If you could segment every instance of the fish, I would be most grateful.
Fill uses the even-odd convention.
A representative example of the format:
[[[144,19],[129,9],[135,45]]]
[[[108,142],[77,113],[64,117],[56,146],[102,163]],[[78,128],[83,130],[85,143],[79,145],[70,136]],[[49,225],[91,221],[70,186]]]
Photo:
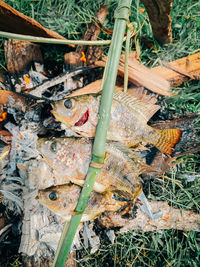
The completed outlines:
[[[153,128],[147,124],[149,120],[157,111],[160,107],[159,105],[155,105],[156,98],[144,93],[135,93],[135,95],[131,95],[120,91],[114,93],[111,111],[111,116],[107,134],[107,139],[109,140],[118,141],[130,147],[134,147],[143,142],[154,145],[159,150],[163,153],[170,154],[173,152],[173,148],[179,140],[181,136],[181,129],[157,129]],[[52,103],[52,113],[56,119],[76,133],[85,137],[94,137],[98,120],[98,114],[101,94],[91,94],[89,95],[84,95],[68,98]],[[105,117],[106,113],[101,115]]]
[[[99,193],[110,191],[123,195],[129,199],[134,199],[142,192],[142,186],[139,178],[139,174],[154,170],[132,151],[122,144],[112,141],[108,141],[106,144],[106,148],[107,158],[104,165],[101,169],[94,184],[93,190]],[[54,138],[50,139],[46,138],[39,138],[37,142],[37,148],[47,163],[54,171],[57,178],[56,183],[59,184],[63,184],[69,182],[74,183],[80,186],[83,186],[85,182],[85,178],[88,170],[91,159],[92,147],[92,140],[79,137],[65,137],[61,138]]]
[[[35,199],[38,200],[40,204],[44,205],[52,211],[57,215],[61,217],[66,221],[70,221],[72,215],[76,214],[74,210],[75,208],[80,194],[81,188],[80,186],[73,184],[66,184],[62,185],[56,186],[41,190],[38,190],[38,194]],[[126,205],[130,203],[126,201],[117,199],[116,201],[114,194],[111,192],[106,192],[105,194],[101,194],[93,191],[91,195],[86,208],[83,214],[81,221],[82,222],[90,220],[94,220],[96,218],[105,211],[118,211]]]

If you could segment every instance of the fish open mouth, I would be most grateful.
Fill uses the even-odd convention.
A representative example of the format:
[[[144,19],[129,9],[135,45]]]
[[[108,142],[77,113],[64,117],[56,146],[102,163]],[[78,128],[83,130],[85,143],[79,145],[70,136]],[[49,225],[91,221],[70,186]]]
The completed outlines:
[[[82,126],[83,125],[88,121],[89,117],[89,108],[82,116],[74,125],[75,126]]]

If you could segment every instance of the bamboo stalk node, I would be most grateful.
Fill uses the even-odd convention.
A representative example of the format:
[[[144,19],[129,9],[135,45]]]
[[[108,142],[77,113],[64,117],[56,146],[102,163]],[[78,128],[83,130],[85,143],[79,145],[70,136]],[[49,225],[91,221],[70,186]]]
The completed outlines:
[[[93,162],[93,160],[90,164],[91,167],[101,169],[105,164],[107,160],[110,155],[110,154],[106,152],[105,154],[104,161],[103,163]]]
[[[130,0],[127,0],[122,3],[124,4],[119,5],[116,9],[114,14],[114,18],[117,19],[121,19],[128,20],[129,18],[129,12],[127,12],[127,9],[130,10]]]

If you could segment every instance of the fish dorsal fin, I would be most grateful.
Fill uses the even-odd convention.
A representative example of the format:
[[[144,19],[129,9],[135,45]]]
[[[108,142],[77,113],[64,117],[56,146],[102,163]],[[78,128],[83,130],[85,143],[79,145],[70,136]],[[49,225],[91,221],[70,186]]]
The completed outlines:
[[[137,88],[130,89],[128,90],[128,94],[130,94],[132,96],[137,98],[137,99],[147,103],[151,103],[152,105],[156,104],[157,100],[157,95],[150,93],[151,94],[146,94],[149,92],[142,87],[135,87]]]
[[[155,101],[155,100],[147,95],[145,97],[145,93],[140,96],[141,97],[137,96],[138,97],[122,92],[118,91],[114,93],[114,97],[113,98],[114,100],[119,102],[124,105],[128,108],[134,112],[138,113],[143,117],[146,122],[150,121],[149,120],[156,112],[160,107],[159,105],[155,105],[154,103],[151,103]]]

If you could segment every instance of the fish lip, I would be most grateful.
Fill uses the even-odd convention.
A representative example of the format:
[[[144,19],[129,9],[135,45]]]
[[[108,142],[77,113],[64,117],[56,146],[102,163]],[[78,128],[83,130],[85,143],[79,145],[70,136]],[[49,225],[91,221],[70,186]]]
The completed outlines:
[[[79,127],[83,125],[88,121],[89,117],[89,109],[87,109],[87,110],[81,117],[74,125],[74,126],[78,126]]]
[[[51,112],[57,121],[58,121],[64,124],[68,127],[71,127],[70,123],[69,123],[62,117],[65,117],[56,112],[52,110]]]

